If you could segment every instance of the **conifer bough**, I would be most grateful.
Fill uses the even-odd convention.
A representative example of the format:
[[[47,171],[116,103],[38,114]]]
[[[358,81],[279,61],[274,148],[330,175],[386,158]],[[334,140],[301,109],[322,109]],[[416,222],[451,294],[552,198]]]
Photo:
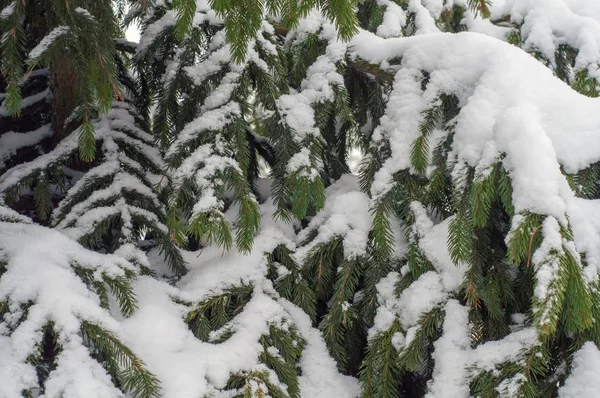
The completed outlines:
[[[575,0],[406,0],[266,1],[144,0],[98,4],[91,1],[42,2],[2,1],[2,65],[0,131],[0,373],[12,376],[0,385],[0,396],[215,397],[593,397],[600,388],[588,375],[600,372],[599,211],[598,84],[600,80],[600,7]],[[124,43],[118,23],[122,16],[125,23],[140,22],[140,43]]]

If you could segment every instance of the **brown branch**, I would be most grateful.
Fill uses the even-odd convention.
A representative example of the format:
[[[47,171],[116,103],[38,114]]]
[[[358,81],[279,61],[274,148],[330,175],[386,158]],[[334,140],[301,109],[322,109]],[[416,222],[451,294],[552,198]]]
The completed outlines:
[[[528,256],[527,267],[529,267],[531,262],[532,250],[533,240],[535,236],[538,231],[542,226],[543,225],[539,225],[539,226],[535,228],[530,238],[528,253]]]

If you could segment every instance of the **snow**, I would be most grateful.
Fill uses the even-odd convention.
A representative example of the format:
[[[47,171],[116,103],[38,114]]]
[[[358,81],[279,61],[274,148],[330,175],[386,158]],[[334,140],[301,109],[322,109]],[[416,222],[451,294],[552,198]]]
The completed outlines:
[[[540,246],[533,255],[532,262],[538,269],[536,273],[536,285],[534,291],[536,298],[542,302],[549,298],[550,290],[557,277],[560,266],[558,257],[561,253],[564,254],[563,245],[563,240],[560,231],[560,227],[556,219],[549,217],[543,222],[542,227],[543,240]]]
[[[351,377],[343,375],[339,373],[335,362],[328,353],[327,348],[320,332],[311,326],[311,322],[308,316],[299,308],[286,301],[281,299],[280,302],[283,307],[290,315],[301,335],[305,340],[305,347],[300,362],[300,366],[302,369],[302,376],[299,377],[301,396],[326,398],[330,397],[353,398],[360,396],[360,388],[357,380]]]
[[[434,17],[429,9],[422,4],[421,0],[409,0],[408,5],[408,11],[414,13],[415,24],[416,28],[415,35],[418,35],[432,33],[436,33],[440,31],[436,24]]]
[[[155,22],[145,27],[143,34],[140,38],[139,44],[137,48],[137,54],[142,53],[154,42],[161,32],[162,32],[166,29],[175,25],[177,20],[177,16],[176,11],[172,10],[168,10],[162,17]]]
[[[448,296],[444,288],[439,274],[435,272],[431,271],[422,275],[401,293],[397,307],[399,308],[401,325],[406,329],[416,325],[421,315],[426,313],[433,309],[446,300]]]
[[[494,0],[491,9],[492,19],[499,18],[505,15],[510,15],[511,21],[516,24],[522,24],[520,30],[525,49],[540,51],[545,58],[555,64],[555,52],[560,44],[567,44],[579,50],[576,59],[575,70],[588,70],[593,78],[600,79],[600,72],[598,68],[600,61],[600,9],[595,2],[580,0]]]
[[[434,344],[434,350],[432,357],[435,362],[432,378],[433,382],[428,385],[428,392],[424,398],[454,398],[469,397],[469,385],[466,381],[468,371],[465,366],[468,361],[468,356],[471,340],[468,317],[468,307],[461,306],[456,300],[449,300],[444,309],[446,314],[443,326],[443,334]]]
[[[0,221],[5,222],[16,222],[29,224],[33,222],[27,217],[20,214],[6,206],[2,198],[0,196]]]
[[[170,147],[167,152],[166,156],[172,156],[178,151],[180,147],[192,140],[198,135],[203,132],[213,130],[217,131],[225,127],[231,120],[231,119],[240,115],[240,109],[238,103],[232,101],[216,109],[207,111],[203,113],[193,121],[187,124],[185,128],[178,134],[178,138]]]
[[[21,102],[21,110],[35,104],[47,98],[50,94],[50,90],[47,89],[32,95],[28,97],[23,98]],[[3,103],[0,107],[0,116],[5,117],[11,116],[8,110]]]
[[[313,11],[299,21],[298,26],[285,38],[291,43],[300,40],[308,34],[319,32],[319,38],[327,42],[325,54],[319,56],[309,67],[298,91],[282,95],[277,100],[277,108],[282,117],[282,121],[291,129],[293,140],[302,146],[303,141],[320,139],[320,132],[316,125],[314,107],[322,103],[333,101],[336,87],[343,87],[344,83],[343,77],[338,72],[338,64],[342,63],[346,54],[347,44],[337,40],[337,34],[332,24],[328,22],[317,12]],[[299,171],[299,167],[306,167],[305,163],[299,162],[297,158],[291,158],[286,166],[288,173]],[[317,165],[312,165],[309,169],[309,174],[316,174]]]
[[[480,370],[493,372],[496,365],[500,364],[506,361],[518,361],[522,353],[523,349],[534,347],[539,343],[536,330],[532,327],[527,327],[506,336],[504,339],[496,341],[489,341],[477,347],[472,353],[471,363]]]
[[[344,257],[350,259],[366,255],[368,240],[368,235],[371,227],[372,217],[369,211],[369,197],[359,189],[357,177],[350,175],[344,175],[326,190],[326,200],[324,208],[312,218],[308,226],[299,233],[297,240],[301,243],[316,230],[317,236],[308,244],[298,249],[295,255],[300,264],[309,252],[318,245],[329,241],[335,237],[343,237]]]
[[[574,354],[571,373],[565,382],[564,386],[560,388],[558,396],[561,398],[571,398],[592,397],[597,396],[600,389],[600,381],[596,376],[600,370],[600,352],[593,342],[588,341]]]
[[[327,397],[335,396],[353,398],[359,395],[358,382],[353,378],[339,374],[334,360],[330,357],[320,332],[312,327],[310,319],[302,310],[277,296],[270,281],[266,279],[266,260],[264,253],[273,250],[278,244],[290,244],[295,235],[292,226],[272,219],[276,207],[269,198],[261,207],[264,221],[255,242],[254,250],[244,257],[235,251],[224,253],[217,247],[206,247],[199,253],[183,252],[191,270],[174,286],[148,277],[139,277],[134,286],[141,306],[134,315],[122,321],[126,343],[139,353],[150,370],[156,374],[162,382],[162,396],[184,398],[214,394],[219,396],[217,389],[224,387],[231,373],[264,369],[264,365],[258,364],[258,357],[263,349],[259,341],[261,335],[267,333],[270,323],[295,325],[306,344],[299,365],[303,372],[299,379],[302,396]],[[195,338],[182,320],[189,309],[175,303],[172,297],[195,303],[222,292],[227,288],[241,283],[254,285],[252,297],[241,312],[227,326],[233,333],[232,337],[220,344],[203,342]],[[234,207],[227,213],[236,213]]]
[[[588,281],[592,282],[597,280],[600,269],[600,219],[589,215],[600,214],[600,201],[596,200],[587,200],[574,197],[567,202],[570,224],[573,230],[574,236],[578,251],[585,253],[585,258],[588,265],[595,269],[594,276]]]
[[[377,0],[385,8],[383,23],[374,34],[362,31],[348,43],[338,42],[334,27],[315,11],[310,12],[285,39],[290,45],[315,32],[327,43],[325,52],[310,67],[300,89],[280,97],[276,105],[300,150],[286,162],[286,171],[315,177],[319,167],[304,144],[321,139],[313,108],[334,98],[335,90],[344,83],[338,69],[348,54],[392,70],[387,61],[392,57],[402,57],[383,119],[373,134],[374,151],[389,142],[392,155],[377,174],[370,193],[360,192],[357,177],[345,175],[327,189],[325,206],[297,236],[292,225],[272,219],[277,207],[269,198],[260,207],[263,221],[250,254],[209,246],[196,253],[182,251],[190,271],[179,280],[164,281],[142,276],[133,283],[141,308],[129,318],[112,315],[99,307],[99,300],[72,271],[73,261],[91,268],[97,280],[103,275],[122,276],[125,269],[135,270],[130,260],[169,275],[154,249],[147,256],[132,243],[133,214],[153,220],[167,233],[155,214],[128,204],[121,197],[110,206],[96,206],[104,199],[122,196],[123,190],[134,190],[162,207],[148,183],[121,171],[123,163],[145,175],[143,167],[120,150],[120,141],[136,147],[159,169],[163,166],[160,153],[153,146],[153,137],[137,128],[128,109],[117,104],[94,124],[105,160],[77,181],[52,216],[56,230],[30,225],[0,222],[0,250],[10,261],[0,283],[0,299],[10,298],[11,312],[0,326],[0,373],[10,378],[0,385],[0,396],[11,396],[38,383],[33,367],[24,362],[40,337],[39,328],[49,320],[55,321],[63,349],[47,383],[46,396],[120,397],[103,368],[91,358],[78,333],[81,320],[91,320],[114,332],[136,351],[162,382],[164,398],[218,395],[232,372],[266,370],[257,360],[263,348],[259,340],[272,323],[296,326],[306,345],[300,361],[300,396],[355,398],[361,394],[357,379],[339,374],[320,333],[302,310],[279,297],[268,278],[266,254],[282,244],[292,249],[300,263],[314,246],[342,236],[346,260],[366,256],[372,219],[370,207],[393,187],[393,173],[411,168],[410,151],[425,110],[439,103],[440,94],[456,95],[462,111],[453,121],[455,134],[449,161],[455,185],[470,167],[483,176],[499,161],[511,177],[516,214],[512,224],[513,231],[526,211],[546,216],[541,231],[544,240],[531,259],[536,269],[535,298],[539,301],[552,300],[552,290],[559,266],[552,253],[573,250],[573,243],[564,241],[559,228],[571,223],[576,249],[584,254],[588,265],[583,271],[588,283],[597,282],[600,269],[600,227],[598,202],[574,198],[561,169],[572,174],[599,161],[600,100],[581,96],[555,77],[551,70],[520,49],[502,42],[512,30],[466,13],[463,21],[472,33],[442,34],[435,22],[443,10],[465,1],[408,0],[406,12],[392,0]],[[506,361],[520,362],[524,351],[539,344],[536,328],[527,326],[523,314],[515,314],[510,335],[472,348],[468,312],[455,298],[467,269],[453,264],[447,249],[449,219],[433,221],[422,204],[415,201],[409,206],[415,218],[408,240],[419,247],[435,268],[423,274],[397,296],[395,285],[406,269],[391,272],[377,283],[378,308],[369,339],[399,321],[403,330],[392,337],[398,352],[413,341],[420,316],[438,307],[445,311],[441,337],[434,344],[434,371],[427,398],[469,397],[469,383],[477,372],[494,371]],[[215,176],[227,168],[241,172],[220,132],[241,115],[241,106],[231,98],[243,70],[251,61],[264,70],[268,67],[257,53],[256,44],[275,55],[278,48],[262,34],[274,32],[265,21],[243,64],[233,65],[223,30],[216,34],[198,63],[182,70],[198,86],[228,67],[220,84],[198,108],[198,116],[185,126],[166,153],[171,158],[204,134],[208,138],[172,174],[176,190],[185,179],[194,179],[202,192],[194,205],[193,214],[221,209],[223,204],[215,192]],[[586,0],[495,0],[491,6],[492,20],[510,14],[512,23],[519,26],[524,48],[538,51],[553,64],[557,46],[566,43],[579,50],[574,68],[600,79],[600,5]],[[221,344],[197,340],[182,320],[189,310],[174,299],[197,303],[242,283],[253,286],[252,296],[243,311],[224,327],[234,335]],[[600,387],[587,381],[600,370],[600,353],[590,341],[574,355],[572,374],[558,394],[562,397],[593,396]],[[120,213],[127,242],[111,257],[88,251],[72,241],[91,231],[101,219]],[[0,193],[5,191],[39,170],[55,165],[77,150],[76,131],[49,153],[0,175]],[[49,125],[27,134],[8,132],[0,136],[0,166],[21,147],[35,145],[50,134]],[[143,54],[162,31],[176,24],[176,11],[170,10],[146,29],[136,52]],[[222,21],[205,1],[199,1],[193,25],[222,26]],[[71,207],[70,199],[97,178],[112,177],[110,184]],[[35,60],[69,28],[57,27],[28,55]],[[27,317],[10,338],[2,335],[21,313],[18,304],[34,300]],[[396,257],[403,258],[406,246],[398,220],[391,220],[397,241]],[[1,205],[0,220],[28,221]],[[403,38],[408,12],[414,15],[414,37]],[[524,375],[518,374],[500,385],[511,394]],[[48,97],[48,90],[23,99],[23,108]],[[165,85],[181,65],[173,61],[164,76]],[[447,132],[437,128],[430,140],[437,143]],[[238,208],[234,204],[223,216],[234,221]],[[0,12],[0,19],[13,14],[15,2]],[[316,237],[300,248],[294,246],[316,232]],[[424,73],[429,74],[427,88],[421,89]],[[3,106],[0,115],[9,115]]]
[[[296,153],[291,157],[286,165],[286,169],[288,173],[292,173],[303,168],[310,168],[311,164],[311,156],[310,151],[307,147],[302,148]],[[315,172],[308,175],[313,179],[317,176]]]
[[[373,327],[369,331],[369,338],[389,328],[394,320],[398,318],[403,328],[408,331],[416,325],[420,317],[434,308],[444,304],[459,287],[463,280],[466,267],[461,267],[453,264],[450,258],[446,244],[448,237],[448,226],[452,218],[435,225],[429,219],[420,204],[413,202],[411,206],[419,216],[415,224],[415,228],[418,232],[419,240],[419,246],[434,266],[435,271],[430,271],[423,274],[397,297],[395,291],[395,284],[399,276],[397,272],[391,272],[377,284],[378,307]],[[410,340],[407,333],[407,345]]]
[[[219,71],[231,61],[231,46],[227,44],[219,48],[216,48],[211,51],[206,59],[202,61],[199,65],[184,67],[185,72],[187,73],[196,85],[201,85],[207,77]],[[217,43],[221,43],[224,41],[225,33],[224,31],[219,31],[211,41],[211,47],[216,47]],[[239,69],[239,65],[233,65],[234,69]]]
[[[91,20],[93,20],[93,17],[87,9],[80,7],[78,7],[74,10],[83,16]]]
[[[50,124],[47,124],[35,130],[26,133],[6,132],[0,135],[0,170],[5,166],[5,162],[11,158],[9,157],[16,155],[18,150],[26,147],[33,146],[39,143],[44,139],[52,135],[52,132],[50,128]]]
[[[123,393],[113,385],[111,378],[106,371],[97,361],[90,357],[88,350],[83,346],[81,338],[78,336],[62,345],[62,350],[58,355],[56,359],[57,369],[51,372],[45,384],[45,392],[44,397],[51,398],[77,398],[83,396],[93,398],[105,398],[124,397]]]
[[[14,360],[15,353],[13,348],[10,343],[10,338],[5,336],[0,336],[0,374],[4,375],[3,379],[3,383],[0,383],[0,396],[5,397],[9,397],[13,394],[18,397],[14,392],[21,391],[27,387],[35,384],[37,380],[37,376],[33,367],[24,363],[15,363]]]
[[[534,328],[526,328],[510,334],[502,340],[490,341],[480,345],[476,349],[471,349],[471,335],[468,316],[469,308],[461,305],[457,300],[451,299],[444,305],[445,317],[442,336],[435,342],[432,357],[435,363],[432,380],[428,386],[428,392],[424,397],[429,398],[470,398],[469,383],[477,371],[485,371],[496,372],[496,367],[510,361],[513,362],[521,360],[524,351],[538,345],[537,332]]]
[[[466,166],[480,169],[500,160],[503,153],[502,164],[509,173],[513,187],[513,201],[516,213],[530,212],[552,216],[565,226],[568,214],[568,204],[574,197],[560,168],[569,173],[574,173],[600,160],[600,148],[595,137],[600,126],[600,116],[594,111],[600,104],[600,100],[586,97],[577,93],[554,76],[550,70],[519,49],[489,37],[472,33],[423,35],[414,37],[384,40],[366,32],[361,32],[351,41],[350,50],[354,55],[378,64],[393,55],[403,56],[402,67],[396,76],[386,112],[374,134],[374,142],[389,142],[392,154],[375,177],[371,192],[374,201],[390,189],[392,173],[411,167],[410,156],[411,144],[417,137],[422,112],[435,102],[441,92],[458,96],[461,111],[456,119],[454,141],[450,157],[454,177],[460,177]],[[424,92],[420,88],[421,70],[430,73],[429,82]]]
[[[397,272],[391,272],[379,281],[376,286],[377,290],[377,296],[378,306],[373,326],[369,329],[368,338],[370,340],[378,334],[390,328],[395,320],[400,309],[398,308],[399,302],[395,294],[395,285],[399,276]]]
[[[22,390],[37,386],[37,380],[32,366],[26,364],[27,357],[33,353],[41,336],[40,329],[51,320],[59,336],[59,342],[63,348],[57,359],[57,367],[47,382],[47,397],[54,397],[67,390],[67,396],[120,397],[103,368],[94,360],[83,346],[80,334],[80,322],[86,320],[119,335],[120,326],[104,309],[100,308],[98,297],[88,289],[71,268],[74,264],[94,271],[94,280],[101,280],[102,275],[113,277],[124,276],[124,269],[134,270],[131,264],[117,256],[100,254],[86,250],[77,243],[60,233],[40,226],[0,222],[0,250],[8,260],[7,269],[0,280],[0,302],[9,297],[9,314],[4,316],[4,321],[0,326],[0,334],[4,334],[8,325],[16,327],[9,338],[0,337],[0,350],[3,354],[0,360],[1,374],[17,376],[7,379],[3,378],[0,388],[1,395],[6,397],[20,396]],[[20,305],[33,301],[24,321],[17,323],[21,313]]]
[[[442,284],[447,292],[453,292],[457,290],[464,279],[464,274],[467,270],[467,266],[463,265],[455,265],[451,260],[446,243],[448,240],[448,227],[453,218],[451,217],[436,225],[420,240],[419,245],[436,270],[440,275]]]
[[[315,62],[307,69],[307,77],[301,82],[301,89],[298,93],[292,94],[284,94],[278,100],[278,108],[282,115],[287,125],[294,131],[297,141],[301,142],[305,137],[314,135],[319,137],[320,133],[315,125],[313,105],[333,100],[333,87],[343,85],[343,78],[337,71],[336,63],[341,62],[345,53],[345,45],[341,44],[336,41],[332,41],[327,47],[325,55],[319,56]]]
[[[152,137],[135,126],[135,121],[129,106],[115,101],[111,110],[94,122],[96,139],[102,141],[102,149],[108,161],[89,171],[89,176],[82,179],[68,192],[67,197],[78,191],[92,177],[105,175],[115,171],[120,162],[124,163],[145,173],[139,164],[128,157],[120,149],[117,143],[122,142],[137,149],[151,162],[159,169],[162,168],[163,162],[158,149],[150,145],[153,141]],[[77,130],[62,140],[58,146],[51,151],[34,159],[30,162],[17,165],[0,176],[0,192],[6,191],[37,171],[46,169],[64,160],[78,149],[78,132]],[[154,193],[140,181],[134,180],[132,176],[128,176],[127,188],[155,197]],[[40,134],[44,130],[40,129],[35,134]],[[62,207],[60,206],[56,211],[61,211]],[[159,203],[155,198],[158,207]]]
[[[70,209],[68,214],[64,216],[56,226],[61,229],[76,225],[80,228],[91,227],[89,223],[93,219],[89,213],[96,203],[115,197],[117,198],[121,196],[123,191],[134,191],[149,198],[150,201],[154,202],[155,206],[160,209],[161,205],[152,189],[145,185],[141,181],[129,174],[118,172],[118,166],[108,170],[108,175],[115,173],[112,182],[107,188],[95,190],[90,196],[75,205]],[[83,177],[67,194],[67,198],[80,191],[81,187],[89,183],[88,179],[101,176],[95,173],[89,178]],[[121,199],[123,206],[134,208],[133,206],[126,205],[122,198]],[[152,219],[156,219],[156,215],[150,213]],[[63,209],[59,206],[58,211]],[[119,207],[115,205],[115,210]],[[62,203],[68,203],[67,201]],[[56,215],[61,213],[55,213]]]
[[[390,0],[377,0],[378,4],[386,7],[382,24],[378,26],[376,33],[377,35],[385,38],[402,36],[402,28],[406,23],[406,14],[402,8],[397,4]]]
[[[31,50],[29,54],[29,59],[34,60],[38,59],[55,41],[63,35],[67,34],[70,29],[68,26],[58,26],[51,31],[40,41],[38,45]]]
[[[205,247],[200,253],[183,253],[188,263],[189,272],[180,280],[179,285],[182,290],[181,298],[192,302],[200,301],[211,295],[220,293],[228,287],[242,282],[248,284],[256,284],[263,280],[266,274],[266,268],[267,260],[263,253],[271,252],[280,244],[291,244],[295,235],[292,225],[272,219],[276,211],[276,207],[270,198],[260,206],[262,216],[261,229],[255,239],[252,253],[243,256],[235,249],[224,253],[221,248],[214,246]],[[225,215],[233,219],[237,213],[236,206],[232,206]]]
[[[2,10],[0,13],[0,19],[5,19],[9,17],[13,14],[16,5],[16,1],[13,1],[4,8]]]

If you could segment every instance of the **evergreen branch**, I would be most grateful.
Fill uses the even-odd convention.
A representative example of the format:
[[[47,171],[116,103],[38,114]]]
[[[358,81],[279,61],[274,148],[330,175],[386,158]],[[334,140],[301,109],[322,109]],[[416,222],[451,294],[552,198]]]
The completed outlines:
[[[429,144],[428,140],[430,136],[442,120],[445,112],[440,99],[438,102],[433,104],[429,109],[423,112],[423,120],[419,126],[419,131],[420,135],[413,143],[411,149],[411,162],[416,171],[420,173],[424,173],[428,162],[429,148]]]
[[[241,285],[228,288],[222,293],[211,297],[195,306],[185,317],[185,321],[196,337],[207,342],[210,336],[210,332],[220,329],[233,319],[237,314],[241,312],[246,304],[250,301],[254,286],[243,284]],[[192,304],[186,304],[188,307]]]
[[[400,333],[400,323],[396,320],[389,329],[372,338],[369,343],[367,348],[367,352],[361,367],[360,376],[362,391],[365,398],[401,398],[400,391],[399,378],[401,371],[398,354],[392,342],[393,337],[396,333]]]
[[[311,279],[304,278],[300,269],[292,257],[292,251],[280,244],[272,253],[267,253],[267,258],[269,270],[269,278],[274,281],[277,292],[283,297],[301,308],[310,318],[314,323],[316,320],[316,307],[317,297],[310,283]],[[280,265],[286,268],[286,273],[282,275],[279,274],[279,270],[275,268]]]
[[[400,352],[399,361],[399,366],[406,371],[416,372],[427,367],[423,364],[429,361],[427,347],[441,332],[442,327],[445,315],[444,309],[440,307],[436,307],[420,317],[414,337],[406,345]]]
[[[127,317],[133,314],[133,312],[138,308],[138,302],[135,296],[129,279],[125,277],[109,277],[106,273],[103,277],[104,282],[109,286],[113,295],[119,304],[122,314]]]
[[[481,14],[482,18],[489,19],[491,15],[489,7],[491,6],[491,1],[489,0],[469,0],[468,2],[468,6],[469,8],[477,13]]]
[[[106,358],[112,358],[116,361],[124,368],[119,375],[123,388],[137,398],[148,398],[160,396],[160,385],[158,380],[154,375],[144,368],[143,362],[125,345],[113,335],[109,332],[101,327],[87,321],[82,321],[81,328],[82,332],[91,343],[95,349],[102,353]]]
[[[0,32],[2,32],[2,39],[0,42],[1,62],[3,78],[6,82],[6,97],[3,103],[10,115],[19,116],[21,112],[22,102],[21,89],[19,84],[23,73],[23,61],[22,56],[26,43],[26,36],[21,22],[26,6],[25,2],[15,0],[6,6],[2,11],[2,16],[0,19]]]

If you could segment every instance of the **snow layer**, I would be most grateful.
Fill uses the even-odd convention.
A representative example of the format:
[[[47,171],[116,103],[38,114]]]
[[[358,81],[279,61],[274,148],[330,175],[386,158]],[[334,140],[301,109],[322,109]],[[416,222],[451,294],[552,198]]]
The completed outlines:
[[[411,167],[410,158],[411,144],[417,137],[422,112],[433,104],[441,93],[457,95],[462,110],[456,119],[454,142],[450,157],[455,164],[476,167],[493,163],[504,153],[503,165],[508,170],[513,183],[513,199],[516,212],[530,211],[535,213],[551,215],[564,224],[567,203],[573,196],[559,166],[569,173],[574,173],[600,160],[600,146],[596,137],[600,127],[600,114],[594,110],[600,106],[600,99],[589,98],[579,94],[554,76],[550,70],[519,49],[495,39],[472,33],[423,35],[415,37],[384,40],[366,32],[362,32],[352,40],[351,50],[354,55],[378,64],[393,55],[403,56],[402,67],[397,74],[386,112],[374,134],[375,141],[387,141],[391,144],[392,155],[377,174],[371,192],[375,199],[391,188],[391,176],[394,172]],[[422,71],[430,73],[429,82],[425,91],[421,90]]]
[[[378,307],[373,327],[369,330],[369,337],[373,337],[376,333],[386,330],[397,317],[400,321],[404,330],[408,330],[416,325],[420,317],[436,307],[444,304],[462,283],[466,267],[454,265],[450,258],[446,243],[448,239],[448,226],[452,219],[452,217],[436,225],[421,220],[419,231],[420,238],[419,246],[434,266],[435,270],[423,274],[397,297],[395,291],[395,284],[399,276],[395,271],[391,273],[380,281],[377,286],[379,307]]]
[[[122,321],[127,343],[139,351],[148,368],[157,375],[162,382],[162,395],[166,398],[191,398],[213,393],[218,395],[218,389],[224,387],[231,372],[258,370],[258,357],[263,350],[258,338],[268,332],[269,322],[291,322],[297,327],[306,344],[300,363],[302,374],[300,379],[301,396],[354,398],[360,394],[357,380],[338,373],[335,362],[329,355],[320,332],[311,326],[309,318],[301,309],[278,297],[270,281],[266,280],[267,264],[264,253],[271,251],[280,244],[293,245],[294,232],[292,226],[272,219],[276,207],[269,198],[261,207],[263,218],[261,230],[255,240],[254,249],[249,255],[241,255],[235,250],[224,254],[219,247],[207,247],[198,253],[183,252],[191,271],[175,286],[147,277],[140,277],[134,285],[141,306],[132,317]],[[240,314],[235,317],[229,325],[234,333],[227,341],[217,344],[203,342],[195,338],[182,319],[189,310],[174,302],[173,297],[193,302],[200,301],[240,283],[253,284],[254,290],[251,299]],[[237,210],[232,207],[226,215],[233,217]]]
[[[77,265],[93,271],[96,280],[104,274],[113,277],[124,276],[124,269],[134,270],[131,264],[118,256],[104,255],[89,251],[59,232],[35,225],[0,222],[0,253],[8,260],[7,269],[0,280],[0,302],[9,298],[9,311],[0,327],[0,335],[6,334],[9,325],[17,326],[9,338],[0,336],[0,374],[14,377],[3,377],[0,386],[0,397],[19,397],[22,390],[37,386],[37,379],[34,368],[26,363],[27,357],[35,351],[36,345],[41,338],[41,328],[51,321],[59,335],[59,342],[63,348],[57,359],[57,368],[47,381],[46,397],[57,397],[67,390],[71,396],[108,397],[122,396],[112,384],[110,378],[100,364],[90,357],[80,335],[80,324],[84,319],[119,335],[120,326],[99,304],[99,300],[73,271],[72,265]],[[17,322],[22,313],[21,305],[33,301],[23,322]]]
[[[29,54],[29,60],[37,60],[43,53],[47,51],[50,46],[59,38],[64,35],[68,33],[70,29],[68,26],[60,26],[55,28],[51,31],[40,41],[38,45],[31,50]]]
[[[444,305],[445,317],[442,336],[434,344],[434,350],[432,357],[435,362],[432,381],[428,386],[428,392],[425,398],[470,398],[469,383],[476,370],[487,371],[494,371],[497,366],[509,361],[517,361],[525,349],[530,348],[539,343],[535,329],[531,328],[526,328],[510,334],[502,340],[486,342],[475,349],[471,349],[471,333],[469,328],[468,307],[460,305],[457,300],[451,299]]]
[[[600,72],[598,68],[600,61],[600,7],[596,1],[576,0],[493,0],[491,9],[492,19],[498,19],[510,14],[511,23],[522,24],[520,30],[525,49],[538,51],[542,53],[544,57],[554,63],[555,52],[559,45],[567,44],[579,51],[576,58],[575,69],[587,69],[594,78],[600,78]]]
[[[571,374],[567,379],[563,387],[559,389],[559,398],[572,398],[593,397],[598,396],[600,389],[600,380],[597,376],[600,372],[600,352],[593,342],[586,342],[579,351],[576,352],[573,359]]]
[[[319,244],[326,242],[335,237],[343,237],[344,256],[348,259],[366,255],[368,236],[371,227],[372,217],[369,210],[369,199],[367,195],[360,191],[357,176],[344,175],[326,190],[326,202],[324,208],[314,216],[307,227],[299,233],[297,241],[301,242],[316,231],[319,235],[308,244],[296,250],[296,257],[301,263],[309,251]]]
[[[0,135],[0,170],[4,167],[5,163],[10,157],[15,155],[18,150],[29,146],[33,146],[39,143],[44,139],[52,135],[52,132],[50,128],[50,124],[47,124],[34,131],[25,133],[7,132]]]

